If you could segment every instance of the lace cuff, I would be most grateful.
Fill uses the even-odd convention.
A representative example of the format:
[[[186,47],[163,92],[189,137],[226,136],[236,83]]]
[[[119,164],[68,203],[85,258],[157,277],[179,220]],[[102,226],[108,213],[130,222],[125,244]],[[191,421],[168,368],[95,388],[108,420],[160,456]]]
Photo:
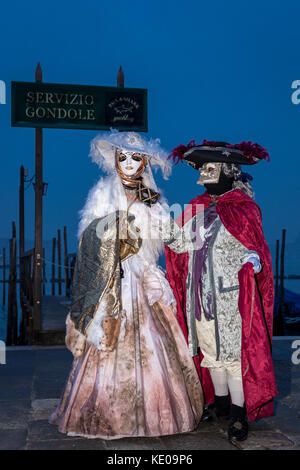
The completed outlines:
[[[257,252],[250,250],[249,250],[245,252],[245,254],[242,259],[242,263],[244,264],[248,262],[250,262],[253,264],[253,268],[255,273],[259,273],[262,269],[261,263],[260,262],[260,258]]]

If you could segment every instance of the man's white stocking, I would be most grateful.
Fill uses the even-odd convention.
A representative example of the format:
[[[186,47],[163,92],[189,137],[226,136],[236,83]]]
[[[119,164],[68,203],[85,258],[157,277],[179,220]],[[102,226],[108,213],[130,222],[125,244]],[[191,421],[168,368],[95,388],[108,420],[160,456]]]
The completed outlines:
[[[232,377],[229,373],[228,376],[228,385],[231,397],[232,403],[232,404],[236,405],[240,407],[243,407],[244,403],[244,395],[243,388],[242,379],[234,377]]]
[[[228,395],[228,391],[227,376],[226,370],[227,369],[219,367],[221,368],[211,368],[209,369],[215,391],[215,395],[220,396],[224,396]]]

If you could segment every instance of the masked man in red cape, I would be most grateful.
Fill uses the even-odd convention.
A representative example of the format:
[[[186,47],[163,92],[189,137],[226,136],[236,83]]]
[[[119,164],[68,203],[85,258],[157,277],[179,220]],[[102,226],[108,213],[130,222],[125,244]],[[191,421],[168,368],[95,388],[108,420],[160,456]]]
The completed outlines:
[[[251,176],[241,171],[241,165],[250,165],[269,158],[268,152],[259,145],[245,142],[233,145],[223,142],[209,142],[205,140],[199,146],[193,141],[187,146],[180,145],[170,154],[175,161],[184,160],[201,173],[198,183],[206,186],[206,192],[190,201],[185,210],[176,221],[182,230],[189,226],[194,232],[201,231],[201,247],[197,249],[186,246],[186,250],[173,240],[166,241],[166,260],[167,276],[177,302],[177,317],[186,338],[201,380],[210,416],[230,418],[228,429],[229,441],[240,441],[247,438],[248,430],[247,418],[252,421],[273,415],[273,398],[277,393],[271,350],[273,317],[274,288],[271,255],[263,234],[261,210],[253,199],[254,194],[250,182]]]

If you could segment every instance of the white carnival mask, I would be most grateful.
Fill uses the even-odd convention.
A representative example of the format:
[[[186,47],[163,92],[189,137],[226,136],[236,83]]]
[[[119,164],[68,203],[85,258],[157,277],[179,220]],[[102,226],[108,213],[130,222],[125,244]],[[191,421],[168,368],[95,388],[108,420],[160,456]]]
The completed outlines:
[[[220,175],[221,173],[222,163],[218,162],[207,162],[203,164],[201,168],[199,168],[200,176],[199,181],[198,179],[197,184],[203,185],[210,184],[217,184],[219,181]]]
[[[120,149],[118,152],[118,158],[120,167],[123,173],[128,176],[132,176],[137,172],[141,165],[143,158],[141,154],[136,152],[130,151],[124,149]]]

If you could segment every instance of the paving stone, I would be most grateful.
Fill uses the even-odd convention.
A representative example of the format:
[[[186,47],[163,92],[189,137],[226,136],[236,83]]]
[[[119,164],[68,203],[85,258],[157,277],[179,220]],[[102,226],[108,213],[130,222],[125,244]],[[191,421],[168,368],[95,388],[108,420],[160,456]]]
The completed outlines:
[[[59,403],[60,399],[58,398],[54,398],[56,399],[37,399],[32,401],[31,406],[31,410],[30,419],[31,421],[48,420],[50,415],[53,413]]]
[[[59,399],[36,399],[31,402],[31,407],[34,411],[38,410],[55,408],[58,404],[59,403]]]
[[[287,435],[288,438],[294,442],[294,446],[291,449],[287,448],[283,448],[279,450],[290,450],[294,451],[296,450],[300,450],[300,435],[298,434],[296,435]]]
[[[58,426],[48,423],[48,420],[35,420],[28,423],[28,441],[36,441],[43,440],[41,441],[53,440],[72,439],[66,434],[58,432]]]
[[[44,382],[59,381],[63,382],[63,381],[67,380],[68,376],[69,376],[69,372],[68,368],[65,367],[64,369],[60,369],[48,371],[39,371],[37,368],[35,371],[35,382]]]
[[[213,421],[210,421],[206,422],[200,422],[196,429],[190,433],[200,433],[205,432],[203,433],[210,432],[217,432],[218,430],[218,426],[217,422]]]
[[[27,424],[29,419],[31,402],[28,400],[21,400],[16,399],[12,400],[4,400],[0,401],[0,429],[15,429],[22,428],[27,429]]]
[[[61,396],[66,383],[67,377],[65,374],[58,374],[55,376],[54,374],[48,375],[41,375],[43,376],[37,374],[34,379],[33,386],[33,398],[36,399],[50,399],[48,398],[54,399]]]
[[[0,450],[16,450],[21,449],[26,445],[27,431],[26,429],[0,429]]]
[[[37,363],[37,364],[46,363],[52,363],[56,361],[59,363],[59,362],[67,360],[71,360],[72,362],[73,358],[72,353],[66,348],[56,348],[47,347],[47,348],[38,350]]]
[[[30,416],[30,421],[37,421],[44,420],[48,421],[48,420],[51,415],[55,410],[55,408],[50,408],[52,409],[43,409],[39,410],[31,411]]]
[[[34,393],[33,395],[34,399],[50,399],[48,398],[55,399],[61,396],[62,391],[63,387],[54,386],[47,388],[42,386],[34,389]]]
[[[272,355],[273,361],[279,362],[281,361],[288,364],[292,365],[292,361],[291,360],[294,349],[291,348],[291,346],[292,342],[284,344],[285,345],[278,345],[277,343],[273,342],[273,348]]]
[[[54,390],[59,390],[59,392],[57,396],[61,396],[60,395],[64,386],[66,382],[67,381],[63,378],[56,377],[55,379],[49,378],[40,378],[40,377],[35,379],[33,384],[33,388],[36,393],[39,391],[46,390],[44,391],[56,389]],[[37,396],[34,398],[48,398],[46,397],[37,397]],[[53,396],[49,397],[50,398],[54,398]]]
[[[282,401],[277,401],[275,411],[274,416],[273,416],[267,419],[271,420],[275,418],[280,418],[289,417],[292,419],[296,417],[299,417],[300,413],[300,410],[298,410],[295,414],[295,411],[288,406],[281,400]]]
[[[16,375],[10,375],[12,376],[0,377],[0,400],[26,399],[29,399],[31,395],[32,383],[32,377],[26,375],[24,376],[20,375],[14,376]]]
[[[105,442],[99,439],[89,439],[79,438],[73,437],[73,438],[61,440],[33,441],[29,442],[26,447],[27,450],[106,450]]]
[[[290,408],[282,403],[278,403],[275,415],[266,419],[269,426],[277,431],[279,430],[288,436],[291,435],[293,436],[300,435],[300,413],[295,413],[295,411]]]
[[[39,358],[36,364],[36,370],[40,372],[38,373],[44,373],[42,372],[48,373],[52,371],[63,371],[67,374],[69,369],[71,368],[73,360],[73,357],[63,357],[59,358],[58,354],[54,357],[45,358],[41,359]]]
[[[272,429],[278,432],[281,432],[289,438],[293,440],[294,440],[295,437],[299,436],[300,423],[300,419],[281,418],[280,420],[276,420],[272,422]]]
[[[270,430],[272,429],[272,425],[268,421],[268,420],[263,421],[265,420],[260,419],[259,421],[253,422],[248,421],[248,433],[249,435],[254,432],[256,431],[265,430]],[[218,424],[219,429],[223,434],[227,436],[227,435],[229,420],[219,420],[217,426]]]
[[[259,419],[258,421],[254,422],[252,422],[248,421],[248,425],[249,433],[262,430],[268,430],[272,429],[272,426],[270,422],[269,423],[269,418],[265,418],[267,419]]]
[[[136,438],[127,438],[107,440],[105,442],[106,448],[109,450],[137,450],[135,451],[144,450],[165,450],[165,446],[161,438],[150,438],[138,437]]]
[[[294,442],[286,437],[285,435],[280,432],[265,430],[249,433],[247,440],[235,444],[239,449],[246,450],[280,450],[283,448],[287,448],[291,451],[294,446]]]
[[[182,434],[174,436],[162,437],[160,438],[164,444],[165,450],[237,450],[229,442],[226,436],[219,432],[210,432],[206,433],[190,433]]]
[[[284,397],[280,402],[296,412],[295,415],[300,414],[300,396],[297,396],[294,394],[290,395],[288,395]]]

